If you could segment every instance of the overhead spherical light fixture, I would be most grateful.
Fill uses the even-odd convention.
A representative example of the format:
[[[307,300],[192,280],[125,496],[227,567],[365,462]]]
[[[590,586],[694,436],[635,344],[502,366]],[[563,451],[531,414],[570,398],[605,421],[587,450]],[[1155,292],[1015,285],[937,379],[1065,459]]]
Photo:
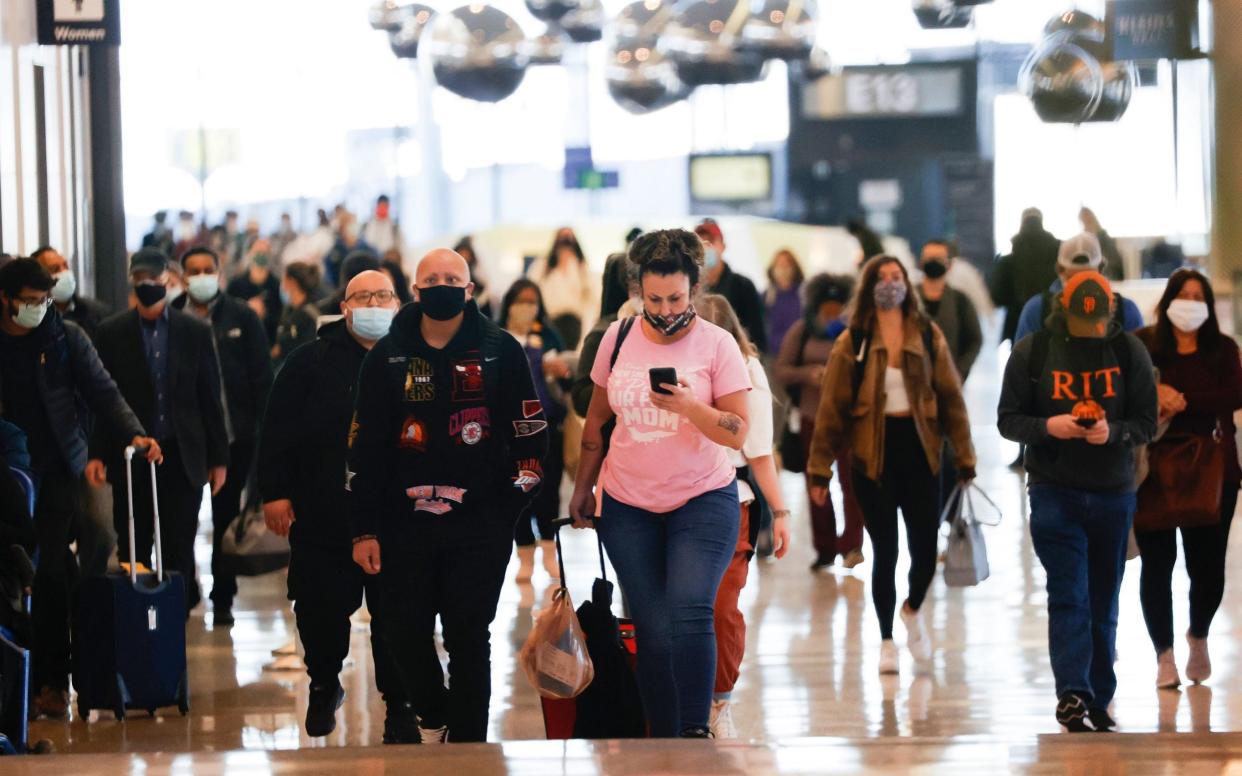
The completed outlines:
[[[412,4],[404,7],[409,10],[397,31],[389,33],[390,46],[394,54],[399,58],[416,58],[421,40],[435,15],[434,10],[427,6],[418,4]]]
[[[758,81],[763,77],[765,60],[761,55],[738,49],[741,32],[750,14],[747,0],[686,0],[674,7],[674,14],[659,42],[659,50],[677,64],[680,79],[690,87],[713,84],[727,85]]]
[[[601,0],[581,0],[576,7],[572,9],[562,16],[559,21],[559,26],[570,39],[577,43],[588,43],[597,41],[602,39],[605,16]]]
[[[495,102],[510,96],[522,82],[529,59],[525,36],[516,21],[507,14],[494,7],[482,4],[459,7],[450,13],[437,15],[422,46],[431,63],[436,80],[441,86],[463,97],[480,101]]]
[[[813,0],[752,0],[749,18],[742,27],[738,48],[743,51],[752,52],[766,59],[793,61],[805,60],[810,55],[817,33],[817,25]]]
[[[960,29],[969,26],[973,19],[973,8],[950,0],[912,0],[913,11],[921,27],[925,29]]]

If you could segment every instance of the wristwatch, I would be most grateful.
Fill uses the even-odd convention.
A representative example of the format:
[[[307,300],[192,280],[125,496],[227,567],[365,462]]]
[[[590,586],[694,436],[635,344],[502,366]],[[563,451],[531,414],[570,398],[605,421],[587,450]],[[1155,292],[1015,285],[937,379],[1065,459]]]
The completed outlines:
[[[780,510],[775,510],[773,513],[773,519],[779,519],[787,517],[791,514],[791,510],[785,509]]]

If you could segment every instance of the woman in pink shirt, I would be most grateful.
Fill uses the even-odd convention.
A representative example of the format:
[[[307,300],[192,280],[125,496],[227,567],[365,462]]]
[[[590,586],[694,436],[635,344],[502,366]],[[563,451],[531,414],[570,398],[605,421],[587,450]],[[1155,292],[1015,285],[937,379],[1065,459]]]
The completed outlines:
[[[633,241],[628,258],[637,268],[644,312],[629,323],[615,322],[603,336],[591,376],[595,385],[583,432],[580,464],[570,510],[577,527],[589,526],[595,511],[594,485],[598,477],[603,491],[600,517],[595,523],[623,586],[643,645],[638,657],[638,680],[653,737],[709,737],[708,721],[715,675],[716,648],[712,614],[716,591],[733,554],[740,525],[736,476],[726,449],[740,449],[748,431],[746,394],[752,384],[739,348],[728,332],[696,316],[692,301],[698,291],[704,251],[698,236],[681,229],[647,233]],[[651,390],[649,369],[674,367],[678,384],[661,383],[663,394]],[[605,458],[602,428],[615,416],[616,422]]]

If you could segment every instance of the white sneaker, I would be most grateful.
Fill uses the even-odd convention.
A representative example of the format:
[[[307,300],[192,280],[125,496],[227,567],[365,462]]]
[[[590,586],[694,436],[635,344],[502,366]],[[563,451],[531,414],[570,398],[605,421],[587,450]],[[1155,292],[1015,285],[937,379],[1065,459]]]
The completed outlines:
[[[1200,684],[1210,678],[1212,671],[1206,638],[1200,639],[1187,634],[1187,638],[1190,648],[1190,656],[1186,665],[1187,679],[1196,684]]]
[[[442,726],[437,728],[429,728],[423,727],[421,719],[419,721],[419,728],[420,740],[422,744],[442,744],[446,743],[448,730],[446,726]]]
[[[533,577],[535,548],[533,546],[525,547],[517,547],[517,553],[519,561],[519,567],[514,580],[520,583],[525,582],[530,582]]]
[[[907,647],[915,661],[926,661],[931,659],[932,655],[931,643],[919,612],[910,610],[907,605],[903,604],[900,611],[900,615],[907,632]]]
[[[713,700],[710,716],[709,727],[715,739],[736,739],[738,735],[732,715],[731,704],[730,700]]]
[[[897,674],[899,670],[899,662],[898,653],[895,643],[892,639],[884,639],[881,645],[879,665],[879,674]]]
[[[1181,683],[1177,668],[1173,649],[1169,648],[1158,654],[1156,685],[1158,689],[1176,689]]]

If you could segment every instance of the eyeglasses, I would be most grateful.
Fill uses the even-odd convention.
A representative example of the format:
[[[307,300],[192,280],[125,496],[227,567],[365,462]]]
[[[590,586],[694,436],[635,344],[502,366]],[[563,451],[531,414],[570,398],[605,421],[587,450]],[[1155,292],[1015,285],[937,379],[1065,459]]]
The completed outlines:
[[[16,301],[27,307],[49,307],[53,301],[50,297],[43,297],[38,299],[34,299],[27,297],[18,297]]]
[[[395,292],[388,290],[381,290],[377,291],[358,291],[346,298],[346,302],[355,306],[361,306],[369,304],[374,299],[379,305],[385,305],[391,303],[396,297]]]

